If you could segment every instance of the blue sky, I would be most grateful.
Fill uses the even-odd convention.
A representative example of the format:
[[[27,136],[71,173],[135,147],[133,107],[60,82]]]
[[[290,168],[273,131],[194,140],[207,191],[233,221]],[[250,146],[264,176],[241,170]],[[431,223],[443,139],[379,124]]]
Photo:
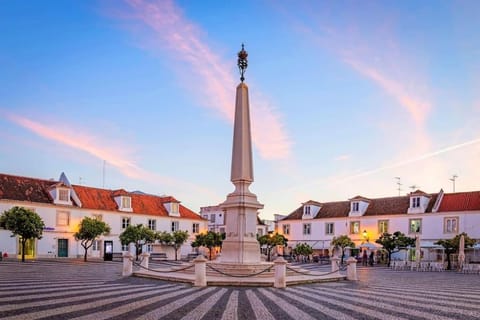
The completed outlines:
[[[476,1],[245,1],[240,3],[213,1],[3,1],[0,15],[0,172],[47,179],[58,178],[63,170],[73,183],[114,189],[141,190],[148,193],[173,195],[193,210],[222,202],[234,186],[229,182],[235,86],[240,82],[236,64],[236,55],[243,41],[250,56],[245,82],[249,85],[254,141],[254,161],[255,179],[251,189],[265,205],[261,218],[270,218],[276,213],[287,214],[309,199],[323,202],[349,199],[355,196],[378,197],[398,195],[395,176],[401,178],[401,195],[420,187],[424,192],[453,191],[451,176],[457,174],[456,191],[479,190],[480,114],[480,3]]]

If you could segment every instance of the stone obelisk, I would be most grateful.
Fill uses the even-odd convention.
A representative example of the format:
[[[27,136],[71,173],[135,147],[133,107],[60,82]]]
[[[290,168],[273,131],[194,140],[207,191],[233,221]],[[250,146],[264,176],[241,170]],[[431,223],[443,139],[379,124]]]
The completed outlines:
[[[248,64],[247,59],[248,55],[242,43],[242,49],[238,54],[238,65],[241,77],[241,82],[236,89],[236,99],[234,125],[231,171],[231,181],[235,187],[234,191],[227,195],[227,200],[220,205],[225,213],[226,239],[223,242],[220,261],[223,263],[252,264],[260,263],[260,248],[256,237],[257,211],[264,206],[258,202],[256,195],[249,191],[250,184],[254,181],[253,174],[252,147],[249,105],[248,87],[244,82],[244,75]]]

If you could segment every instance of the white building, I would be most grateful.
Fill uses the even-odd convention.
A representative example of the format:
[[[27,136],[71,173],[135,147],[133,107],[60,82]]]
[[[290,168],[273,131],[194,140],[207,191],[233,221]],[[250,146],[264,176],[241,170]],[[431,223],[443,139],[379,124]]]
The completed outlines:
[[[208,206],[200,208],[200,214],[204,219],[208,220],[208,230],[214,232],[225,233],[225,213],[218,204],[215,206]],[[267,225],[260,220],[257,215],[257,225],[256,227],[257,231],[257,235],[261,236],[267,234],[269,230]]]
[[[315,201],[308,201],[284,218],[278,221],[278,232],[288,238],[288,247],[293,248],[297,243],[305,242],[311,245],[317,253],[327,255],[330,249],[330,243],[333,237],[348,235],[355,243],[357,247],[366,242],[374,243],[383,232],[392,233],[398,231],[402,232],[411,237],[420,237],[421,247],[426,248],[434,247],[434,243],[440,239],[450,239],[459,233],[466,232],[469,237],[480,240],[480,191],[451,193],[444,193],[442,189],[439,193],[428,194],[418,190],[405,196],[370,199],[361,196],[357,196],[346,201],[320,203]]]
[[[187,230],[190,236],[188,241],[182,247],[179,254],[184,257],[193,251],[190,244],[195,238],[195,234],[207,231],[207,221],[203,219],[196,213],[182,205],[178,200],[170,196],[162,197],[136,192],[128,192],[122,189],[118,190],[110,190],[71,184],[63,173],[58,181],[46,180],[4,174],[0,174],[0,214],[16,205],[34,210],[43,220],[45,224],[42,239],[29,241],[26,250],[27,258],[42,257],[76,257],[83,256],[84,250],[79,241],[74,240],[73,234],[78,230],[79,222],[85,217],[93,217],[103,220],[112,228],[109,235],[100,237],[89,250],[88,255],[92,257],[102,257],[106,246],[113,247],[113,253],[120,253],[130,248],[121,245],[119,238],[120,233],[129,225],[143,224],[153,230],[170,232],[178,230]],[[18,237],[11,237],[11,231],[0,229],[0,250],[11,256],[21,255]],[[169,259],[174,257],[173,249],[155,245],[155,251],[160,250],[168,254]],[[153,250],[149,245],[147,250]]]

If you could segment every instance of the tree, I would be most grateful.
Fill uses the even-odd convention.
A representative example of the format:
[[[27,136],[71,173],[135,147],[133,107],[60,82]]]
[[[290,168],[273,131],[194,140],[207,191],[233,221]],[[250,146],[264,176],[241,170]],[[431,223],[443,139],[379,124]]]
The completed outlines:
[[[296,245],[296,246],[293,250],[293,251],[296,255],[300,255],[306,257],[307,257],[313,253],[313,248],[309,245],[306,243],[300,243]]]
[[[209,260],[213,259],[212,258],[212,254],[213,248],[217,247],[221,247],[224,237],[221,233],[217,233],[212,231],[209,231],[205,234],[200,234],[196,235],[196,239],[191,243],[192,247],[199,247],[203,246],[208,248],[209,250]]]
[[[408,237],[403,232],[397,231],[392,234],[386,232],[381,235],[375,242],[383,246],[383,247],[388,253],[388,259],[387,263],[390,267],[391,257],[392,254],[401,250],[409,246],[415,246],[415,238]]]
[[[11,237],[19,236],[20,238],[22,257],[22,262],[25,262],[25,248],[27,240],[32,239],[41,239],[44,227],[45,227],[44,223],[40,216],[32,210],[16,206],[4,212],[0,217],[0,226],[12,232]]]
[[[129,245],[130,243],[134,243],[136,250],[136,260],[138,260],[138,256],[141,252],[141,248],[143,244],[152,243],[155,241],[156,236],[155,232],[139,223],[138,225],[134,226],[130,225],[120,234],[119,238],[122,245]]]
[[[79,229],[74,235],[75,239],[82,242],[79,242],[84,249],[84,261],[87,262],[87,252],[89,248],[93,245],[93,243],[99,236],[108,234],[111,230],[109,226],[105,222],[92,218],[88,217],[84,217],[79,225]]]
[[[183,231],[180,230],[170,233],[164,231],[160,233],[157,233],[157,239],[163,244],[170,246],[172,246],[175,251],[175,262],[177,259],[178,261],[177,256],[178,251],[181,247],[187,240],[189,235],[187,231]]]
[[[354,242],[346,235],[342,235],[342,236],[332,238],[331,245],[335,247],[339,247],[341,250],[341,264],[343,264],[345,249],[346,247],[354,248],[355,246]]]
[[[436,245],[440,245],[444,247],[445,251],[446,256],[447,254],[447,270],[451,270],[451,254],[455,253],[459,250],[459,246],[461,235],[464,235],[465,243],[465,247],[470,247],[474,245],[475,244],[475,240],[469,237],[468,236],[464,231],[463,233],[456,235],[454,238],[450,239],[443,239],[436,242],[435,243]]]
[[[258,240],[260,245],[263,246],[265,245],[267,249],[267,261],[271,261],[271,253],[272,249],[278,245],[284,246],[286,245],[288,240],[284,236],[277,233],[273,234],[275,235],[267,234],[259,237]]]

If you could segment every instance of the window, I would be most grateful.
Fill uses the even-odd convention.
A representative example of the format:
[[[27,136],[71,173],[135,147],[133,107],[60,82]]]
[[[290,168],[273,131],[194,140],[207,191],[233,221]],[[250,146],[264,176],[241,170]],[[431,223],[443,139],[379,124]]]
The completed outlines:
[[[69,190],[67,189],[59,189],[59,198],[57,198],[61,201],[69,201]]]
[[[311,233],[311,224],[307,223],[309,224],[303,224],[303,234],[306,235],[310,235]]]
[[[131,223],[131,218],[129,217],[122,217],[122,229],[126,229]]]
[[[148,228],[151,230],[155,231],[156,229],[156,220],[152,219],[149,219],[148,222]]]
[[[211,223],[215,223],[216,219],[216,214],[211,214],[210,217],[210,221]]]
[[[69,221],[70,213],[67,211],[57,211],[56,221],[56,225],[59,226],[67,226],[69,225]]]
[[[388,220],[379,220],[378,223],[378,232],[380,235],[388,232]]]
[[[101,214],[92,214],[92,218],[96,220],[101,221],[103,220],[103,218]]]
[[[354,221],[350,222],[350,234],[359,234],[360,232],[360,221]]]
[[[444,218],[444,233],[457,233],[458,231],[458,217],[448,217]]]
[[[171,231],[174,232],[179,230],[179,221],[172,221],[171,224]]]
[[[219,230],[219,231],[221,234],[225,234],[225,228],[223,227],[222,226]]]
[[[122,249],[120,250],[125,251],[129,251],[129,245],[128,244],[126,245],[122,245]]]
[[[192,233],[194,234],[198,234],[199,232],[199,223],[193,223],[192,226]]]
[[[285,224],[284,226],[283,224],[283,234],[285,235],[289,235],[290,226],[289,224]]]
[[[257,231],[257,235],[259,236],[263,236],[263,229],[262,228],[258,228]]]
[[[201,216],[205,219],[208,219],[208,214],[205,214]]]
[[[92,243],[92,251],[99,251],[100,249],[100,241],[98,240],[94,240]]]
[[[359,210],[359,202],[353,202],[352,205],[352,212],[358,212]]]
[[[129,197],[124,197],[126,196],[122,197],[122,208],[129,209],[127,208],[131,208],[131,198]]]
[[[304,209],[304,214],[306,215],[310,215],[310,206],[305,206]]]
[[[146,247],[146,252],[151,253],[153,252],[153,245],[151,244],[147,244]]]
[[[412,197],[411,202],[411,206],[412,208],[416,208],[420,207],[420,197]]]
[[[325,234],[328,235],[333,235],[334,233],[334,223],[325,223]]]
[[[420,219],[410,219],[409,222],[409,233],[421,233],[421,224],[422,220]]]
[[[179,212],[179,204],[175,202],[172,202],[171,205],[171,213],[174,213],[175,214]]]

